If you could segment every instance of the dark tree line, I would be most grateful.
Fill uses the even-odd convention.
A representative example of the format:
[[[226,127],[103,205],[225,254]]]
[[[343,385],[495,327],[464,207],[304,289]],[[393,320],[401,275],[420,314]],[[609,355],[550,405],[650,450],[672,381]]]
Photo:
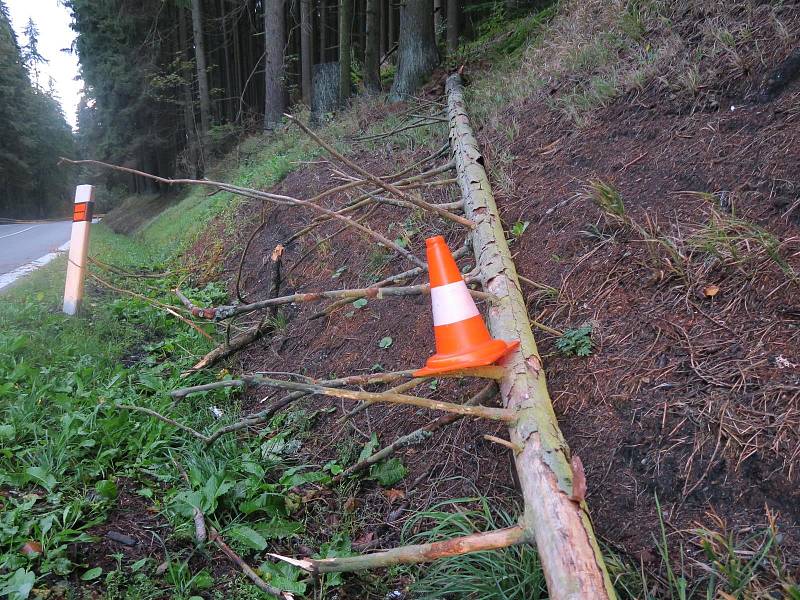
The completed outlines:
[[[25,30],[27,44],[21,47],[14,32],[5,3],[0,0],[0,218],[38,218],[66,213],[69,208],[73,184],[70,173],[65,169],[57,168],[58,156],[73,153],[73,138],[71,129],[65,119],[51,81],[46,88],[40,80],[40,68],[44,60],[37,49],[38,33],[33,22],[29,22]]]
[[[449,0],[198,0],[64,0],[72,10],[86,95],[79,109],[79,141],[82,154],[163,175],[201,175],[212,152],[223,150],[239,131],[276,128],[286,107],[298,101],[313,105],[315,86],[336,86],[319,97],[339,98],[334,107],[322,106],[325,113],[342,105],[356,92],[376,93],[382,91],[381,67],[393,64],[396,72],[388,90],[390,101],[412,94],[430,75],[444,51],[452,51],[476,14],[485,17],[508,2]],[[153,190],[154,182],[113,174],[111,182],[135,192]],[[340,77],[314,77],[322,65]]]

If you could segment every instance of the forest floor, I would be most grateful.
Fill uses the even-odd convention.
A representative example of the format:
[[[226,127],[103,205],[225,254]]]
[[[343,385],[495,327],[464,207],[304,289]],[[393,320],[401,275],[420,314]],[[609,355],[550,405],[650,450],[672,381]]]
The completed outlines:
[[[800,454],[800,303],[799,85],[769,86],[800,32],[800,11],[795,7],[744,2],[640,3],[576,2],[487,35],[451,60],[469,65],[468,109],[473,117],[519,273],[537,284],[524,289],[531,319],[563,334],[534,329],[562,432],[586,468],[589,508],[618,590],[626,598],[721,597],[778,598],[800,593],[800,500],[797,489]],[[95,281],[97,341],[119,338],[109,323],[116,317],[129,329],[122,364],[91,375],[107,383],[91,411],[130,429],[130,440],[108,430],[89,435],[98,448],[118,448],[102,465],[104,478],[115,472],[114,501],[103,504],[103,518],[85,525],[95,541],[63,545],[73,562],[118,574],[98,586],[92,569],[84,572],[84,598],[249,597],[253,589],[228,579],[236,572],[213,547],[195,547],[189,505],[201,500],[208,516],[247,560],[263,559],[264,550],[297,557],[366,551],[503,525],[515,512],[517,495],[510,451],[482,436],[504,436],[503,427],[464,418],[360,477],[323,490],[324,478],[436,417],[431,411],[399,406],[371,407],[343,422],[352,402],[302,398],[263,426],[241,431],[208,448],[147,415],[119,416],[109,400],[146,405],[202,432],[218,427],[209,407],[221,409],[224,421],[263,410],[279,397],[269,388],[215,391],[171,403],[169,389],[259,371],[294,373],[319,379],[420,367],[434,349],[428,296],[351,302],[315,319],[326,303],[285,304],[272,318],[273,331],[213,370],[184,379],[179,373],[211,347],[200,335],[136,299],[116,299]],[[303,209],[270,208],[202,193],[173,205],[134,241],[160,250],[138,266],[163,271],[174,241],[196,227],[192,245],[166,278],[144,283],[164,303],[178,285],[199,304],[218,304],[241,293],[249,301],[269,294],[269,256],[315,215]],[[534,552],[520,549],[447,560],[426,569],[402,568],[323,580],[320,593],[339,598],[546,597]],[[391,174],[436,152],[447,140],[447,124],[437,121],[392,135],[362,139],[407,124],[412,115],[441,113],[444,71],[411,103],[392,106],[360,99],[342,122],[320,130],[372,174]],[[399,256],[329,221],[284,248],[281,294],[367,286],[411,266]],[[263,161],[254,137],[230,156],[238,183],[306,199],[340,182],[336,166],[289,129]],[[421,257],[425,237],[444,234],[453,250],[464,242],[457,228],[414,211],[381,205],[363,220]],[[440,378],[411,392],[449,402],[467,398],[481,386]],[[265,561],[258,570],[274,583],[312,592],[299,574]],[[440,185],[422,192],[429,203],[458,200],[456,185]],[[192,485],[186,491],[175,469],[183,459]],[[256,325],[260,315],[236,320],[234,333]],[[341,193],[326,200],[332,208],[352,199]],[[88,387],[80,380],[70,383],[77,397]],[[212,594],[206,579],[227,581]],[[470,253],[459,263],[466,272],[473,263]],[[8,360],[8,373],[18,373],[17,360]],[[87,475],[75,468],[78,490]],[[310,488],[320,495],[302,502]]]

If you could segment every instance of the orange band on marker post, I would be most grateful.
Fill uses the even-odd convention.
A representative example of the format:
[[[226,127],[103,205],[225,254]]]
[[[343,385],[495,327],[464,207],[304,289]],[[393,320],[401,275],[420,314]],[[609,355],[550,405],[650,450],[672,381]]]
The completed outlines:
[[[94,202],[90,201],[85,202],[74,203],[73,218],[73,222],[87,221],[91,222],[93,215],[93,206]]]
[[[490,365],[518,347],[519,341],[509,342],[492,338],[473,300],[454,259],[443,237],[437,236],[426,240],[426,250],[430,280],[435,339],[437,352],[427,360],[426,366],[413,374],[417,377],[428,376],[455,370]]]

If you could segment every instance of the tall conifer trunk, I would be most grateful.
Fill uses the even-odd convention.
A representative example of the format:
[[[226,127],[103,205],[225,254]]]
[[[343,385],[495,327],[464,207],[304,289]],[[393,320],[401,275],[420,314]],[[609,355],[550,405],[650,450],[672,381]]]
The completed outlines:
[[[311,106],[312,90],[313,41],[313,21],[311,0],[300,0],[301,44],[301,79],[302,95],[303,101],[307,106]]]
[[[186,139],[187,157],[187,173],[190,178],[198,178],[198,167],[197,146],[196,142],[197,134],[195,125],[194,106],[191,83],[191,78],[183,84],[183,116]],[[186,17],[184,8],[182,4],[178,3],[179,41],[181,58],[186,64],[190,63],[190,55],[188,45],[188,33],[186,23]]]
[[[320,0],[319,7],[319,62],[323,63],[327,62],[328,29],[328,19],[327,0]]]
[[[285,72],[284,63],[284,49],[286,44],[285,25],[285,5],[284,0],[265,0],[264,5],[265,63],[265,99],[264,126],[265,130],[272,130],[280,122],[282,115],[286,109]]]
[[[223,40],[222,51],[223,54],[225,91],[223,104],[225,119],[231,122],[235,117],[236,111],[234,94],[233,93],[233,79],[232,72],[233,70],[231,62],[228,26],[226,11],[226,4],[225,0],[219,0],[220,20],[221,20]]]
[[[210,118],[211,112],[205,46],[203,36],[203,23],[202,0],[192,0],[191,7],[196,64],[198,80],[198,88],[201,118],[201,135],[204,146],[211,124]]]
[[[445,27],[444,24],[444,0],[434,0],[434,26],[436,39],[439,39],[443,32]]]
[[[340,104],[345,104],[350,97],[351,89],[351,38],[352,12],[353,0],[339,0],[339,13],[338,17],[339,27],[339,65],[340,79],[339,92]]]
[[[366,38],[364,72],[364,83],[367,91],[375,93],[380,92],[381,88],[379,67],[380,61],[380,43],[381,39],[380,35],[379,12],[379,6],[380,0],[367,0],[366,5]]]
[[[460,31],[460,8],[458,0],[447,0],[447,48],[448,52],[452,52],[458,47]]]
[[[389,0],[378,0],[379,7],[380,15],[379,13],[380,29],[380,39],[379,62],[381,61],[388,51],[388,18]]]
[[[430,75],[440,60],[435,42],[434,25],[432,16],[433,10],[433,0],[406,0],[401,7],[397,73],[394,80],[389,97],[391,101],[399,101],[414,93]]]

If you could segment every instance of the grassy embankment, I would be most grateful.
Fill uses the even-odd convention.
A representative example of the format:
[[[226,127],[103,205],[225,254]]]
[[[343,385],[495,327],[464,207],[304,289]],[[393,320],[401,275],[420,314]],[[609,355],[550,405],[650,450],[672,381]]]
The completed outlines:
[[[173,388],[223,377],[224,370],[181,378],[180,373],[213,345],[199,333],[154,305],[153,301],[175,304],[170,289],[185,278],[178,257],[214,215],[235,215],[236,203],[226,193],[208,197],[203,190],[191,190],[180,203],[162,213],[134,237],[117,236],[101,224],[92,231],[91,254],[102,261],[136,273],[172,272],[163,277],[123,277],[92,268],[98,276],[143,295],[144,299],[113,292],[90,279],[84,313],[71,319],[60,312],[65,260],[58,260],[36,273],[0,299],[0,497],[0,594],[24,598],[63,579],[80,585],[130,591],[108,597],[160,598],[165,587],[176,597],[186,597],[213,584],[207,568],[188,570],[189,550],[167,554],[170,565],[162,577],[151,578],[155,561],[145,558],[124,566],[121,554],[114,569],[112,556],[94,565],[71,548],[77,541],[89,547],[104,540],[93,541],[88,532],[109,517],[123,494],[134,495],[162,515],[176,530],[162,532],[168,549],[175,546],[167,538],[191,536],[184,516],[190,505],[201,504],[209,518],[242,549],[266,545],[265,538],[283,537],[303,528],[290,520],[285,492],[302,478],[304,469],[290,469],[281,439],[302,438],[305,421],[282,425],[280,435],[265,443],[271,431],[240,443],[229,437],[207,449],[190,436],[176,436],[175,427],[116,407],[120,404],[134,404],[163,412],[198,430],[212,430],[237,415],[237,402],[231,392],[186,401],[173,408],[168,393]],[[297,159],[308,156],[311,148],[292,135],[259,144],[257,152],[240,166],[232,179],[241,185],[264,186],[278,181]],[[223,285],[211,284],[191,295],[210,304],[226,299]],[[232,524],[247,513],[262,522],[260,532]],[[189,473],[193,491],[186,490],[172,461],[180,462]],[[37,552],[26,555],[18,549],[30,541]],[[219,420],[208,408],[213,404],[224,413]],[[212,325],[201,325],[212,334]]]

